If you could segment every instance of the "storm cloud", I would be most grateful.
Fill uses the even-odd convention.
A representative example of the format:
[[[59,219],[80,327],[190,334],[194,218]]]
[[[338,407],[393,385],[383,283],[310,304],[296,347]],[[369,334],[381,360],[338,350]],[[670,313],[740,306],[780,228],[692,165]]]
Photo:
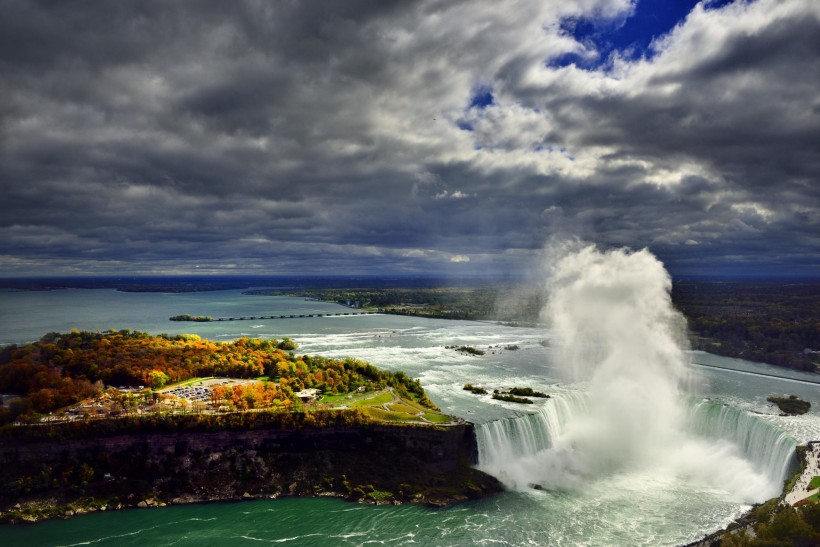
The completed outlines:
[[[569,234],[607,246],[649,247],[676,274],[820,274],[820,4],[812,0],[761,0],[716,6],[704,2],[641,53],[614,51],[605,56],[567,30],[566,21],[583,20],[617,29],[640,6],[627,0],[484,1],[206,2],[45,2],[9,0],[0,4],[0,211],[0,275],[95,273],[260,273],[499,272],[527,268],[550,237]],[[569,55],[596,63],[555,63]]]

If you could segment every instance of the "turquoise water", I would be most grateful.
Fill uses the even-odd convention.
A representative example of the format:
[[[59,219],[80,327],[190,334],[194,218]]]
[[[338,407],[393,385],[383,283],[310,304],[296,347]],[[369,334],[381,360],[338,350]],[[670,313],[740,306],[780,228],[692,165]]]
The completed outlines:
[[[582,486],[539,490],[524,487],[488,499],[437,510],[408,506],[363,506],[330,499],[286,499],[198,505],[99,513],[62,521],[44,522],[33,526],[0,528],[0,545],[208,545],[278,543],[290,545],[475,545],[674,545],[684,543],[725,525],[748,508],[748,497],[691,473],[682,473],[662,462],[584,477]],[[524,431],[524,422],[549,417],[560,398],[583,393],[583,386],[565,385],[554,364],[555,356],[549,346],[550,333],[542,329],[504,327],[488,323],[435,320],[380,315],[203,323],[174,323],[166,318],[182,313],[222,316],[319,313],[350,311],[338,305],[285,297],[245,296],[239,291],[177,294],[123,293],[110,290],[69,290],[46,292],[0,292],[0,343],[20,343],[37,339],[49,330],[129,328],[155,333],[195,333],[218,341],[244,336],[281,338],[289,335],[300,343],[299,353],[359,357],[387,369],[401,369],[421,381],[434,401],[445,411],[472,420],[483,435],[497,428],[494,420],[511,420],[511,430]],[[820,438],[819,386],[802,381],[803,377],[779,379],[693,365],[695,377],[693,403],[715,405],[710,414],[727,417],[711,431],[719,431],[730,420],[747,423],[749,431],[763,431],[769,439],[781,432],[793,443]],[[493,386],[527,385],[548,391],[555,396],[534,406],[535,417],[522,416],[522,407],[475,396],[460,389],[465,382]],[[717,462],[730,447],[763,481],[778,463],[767,464],[759,446],[732,448],[728,441],[714,441]],[[780,417],[764,399],[773,393],[793,394],[814,401],[812,413],[799,417]],[[781,375],[781,370],[765,365],[696,353],[694,362]],[[464,355],[443,347],[453,345],[494,346],[482,357]],[[502,349],[511,343],[521,347],[516,351]]]

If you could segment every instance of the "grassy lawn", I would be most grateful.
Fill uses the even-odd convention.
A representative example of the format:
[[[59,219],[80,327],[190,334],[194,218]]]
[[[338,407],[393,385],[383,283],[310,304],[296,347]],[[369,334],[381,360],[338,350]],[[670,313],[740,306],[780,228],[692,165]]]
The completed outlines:
[[[814,476],[810,482],[809,487],[809,489],[820,488],[820,476]]]
[[[350,407],[365,407],[381,405],[389,403],[394,400],[392,393],[388,392],[383,392],[379,394],[369,398],[358,400],[350,404]]]
[[[408,405],[414,407],[417,411],[424,412],[428,412],[431,410],[428,408],[423,406],[417,402],[418,401],[403,398],[402,401]]]
[[[319,402],[322,403],[332,404],[343,403],[350,401],[347,397],[352,394],[346,393],[334,395],[325,395],[321,398]]]
[[[438,423],[440,424],[451,423],[452,421],[451,417],[443,414],[425,413],[424,418],[428,421],[432,423]]]
[[[163,387],[162,390],[193,385],[199,382],[215,378],[216,377],[197,377],[173,384],[169,384]]]
[[[346,405],[350,408],[358,408],[362,410],[373,420],[389,422],[421,423],[426,422],[437,424],[450,424],[454,420],[449,416],[431,411],[415,402],[404,398],[397,400],[391,391],[380,391],[362,395],[358,394],[354,395],[355,399],[348,399],[350,394],[329,395],[322,398],[320,402],[331,405]],[[387,409],[378,407],[385,405]]]
[[[400,412],[394,412],[386,411],[380,408],[371,406],[361,409],[371,418],[378,421],[395,422],[418,422],[419,420],[416,416],[412,416],[408,414]]]
[[[390,405],[389,406],[390,410],[392,411],[405,413],[411,415],[417,415],[419,410],[407,404],[403,401],[404,402],[396,402]]]

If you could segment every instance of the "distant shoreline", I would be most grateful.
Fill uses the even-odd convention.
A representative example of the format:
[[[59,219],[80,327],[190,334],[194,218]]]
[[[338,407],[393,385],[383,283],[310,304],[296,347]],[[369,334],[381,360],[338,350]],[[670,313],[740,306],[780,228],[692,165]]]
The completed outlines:
[[[790,377],[764,373],[760,372],[740,370],[722,366],[691,362],[693,365],[739,373],[739,374],[743,374],[774,378],[781,380],[792,381],[800,383],[815,384],[820,385],[820,379],[816,380],[792,378]],[[720,355],[712,354],[708,352],[704,352],[718,357],[722,357]],[[787,371],[792,369],[783,369]],[[816,373],[820,378],[820,374]],[[807,372],[806,372],[808,374],[812,374]]]

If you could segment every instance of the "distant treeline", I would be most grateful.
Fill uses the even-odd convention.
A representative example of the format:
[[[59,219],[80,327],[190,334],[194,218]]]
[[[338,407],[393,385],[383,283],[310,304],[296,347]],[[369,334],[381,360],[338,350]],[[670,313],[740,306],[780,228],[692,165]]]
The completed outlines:
[[[687,318],[694,348],[721,355],[746,359],[806,371],[817,371],[820,360],[820,308],[820,282],[700,281],[674,282],[672,294],[673,303]],[[385,312],[423,317],[474,320],[489,320],[530,325],[538,323],[547,297],[541,288],[507,285],[483,285],[479,287],[423,288],[310,288],[248,291],[253,294],[301,296],[365,308],[377,308]]]
[[[712,353],[766,363],[806,371],[817,371],[820,360],[820,312],[820,283],[750,282],[680,282],[673,285],[672,300],[687,318],[690,331],[695,335],[692,346]]]
[[[384,312],[434,318],[473,320],[521,321],[530,322],[537,321],[545,300],[539,289],[504,284],[469,287],[465,286],[425,288],[336,288],[260,289],[248,291],[244,294],[280,296],[300,296],[363,308],[378,309]]]

